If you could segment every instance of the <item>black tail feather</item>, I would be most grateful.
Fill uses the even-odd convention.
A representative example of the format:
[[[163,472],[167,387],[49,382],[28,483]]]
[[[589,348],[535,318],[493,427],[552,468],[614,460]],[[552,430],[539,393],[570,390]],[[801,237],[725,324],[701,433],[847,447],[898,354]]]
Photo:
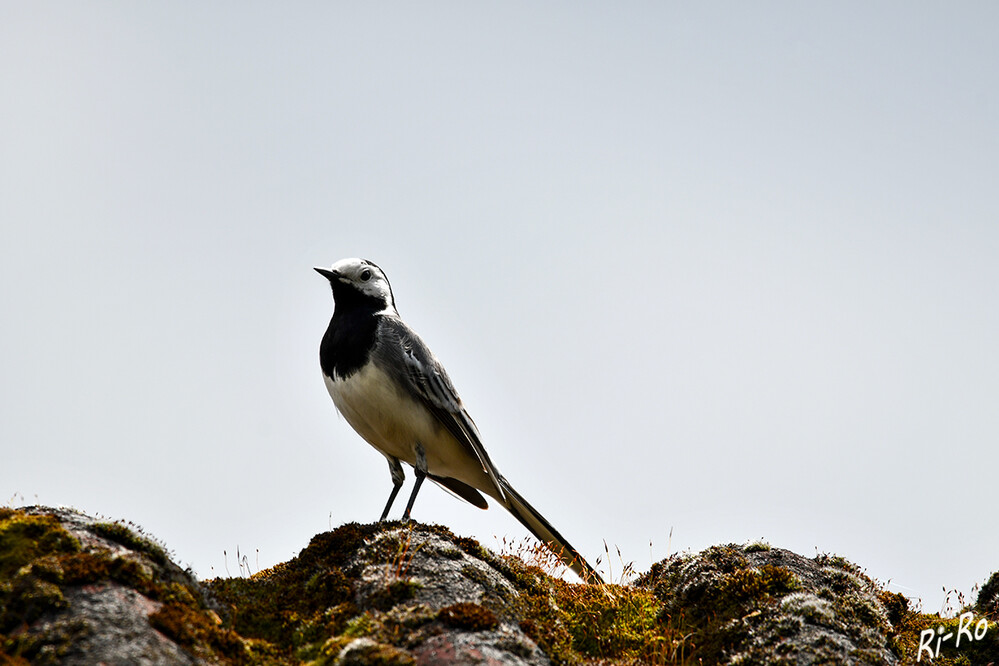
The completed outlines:
[[[532,507],[520,494],[516,492],[504,478],[500,476],[499,480],[503,491],[506,496],[506,507],[533,535],[547,546],[564,564],[570,568],[587,583],[602,583],[604,579],[600,575],[537,510]]]

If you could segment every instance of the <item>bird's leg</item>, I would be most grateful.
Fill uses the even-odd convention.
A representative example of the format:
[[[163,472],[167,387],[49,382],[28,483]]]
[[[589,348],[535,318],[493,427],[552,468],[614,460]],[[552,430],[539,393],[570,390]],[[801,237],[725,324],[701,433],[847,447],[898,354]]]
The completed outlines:
[[[392,490],[379,521],[380,522],[385,521],[391,507],[400,489],[404,482],[405,475],[404,470],[398,458],[393,457],[388,459],[393,486]]]
[[[427,464],[424,447],[418,441],[415,448],[416,458],[416,464],[414,470],[416,480],[403,517],[403,521],[409,521],[411,510],[414,504],[416,497],[427,474]]]

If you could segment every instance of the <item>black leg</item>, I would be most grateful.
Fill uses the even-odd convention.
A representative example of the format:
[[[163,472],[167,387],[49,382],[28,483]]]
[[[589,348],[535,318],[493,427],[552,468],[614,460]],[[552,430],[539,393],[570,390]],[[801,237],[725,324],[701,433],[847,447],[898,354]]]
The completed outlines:
[[[417,463],[414,470],[416,478],[415,485],[410,497],[403,517],[403,521],[409,521],[412,508],[418,493],[423,482],[427,475],[427,464],[424,450],[421,444],[417,442],[416,449]]]
[[[391,507],[404,481],[405,474],[400,462],[397,458],[390,458],[388,461],[393,484],[393,488],[380,518],[379,522],[385,521]]]

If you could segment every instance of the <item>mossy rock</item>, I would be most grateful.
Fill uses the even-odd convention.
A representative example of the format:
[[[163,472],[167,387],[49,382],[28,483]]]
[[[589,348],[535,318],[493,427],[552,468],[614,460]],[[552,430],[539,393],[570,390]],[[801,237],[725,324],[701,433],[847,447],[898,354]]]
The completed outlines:
[[[652,591],[662,603],[661,619],[686,638],[687,657],[709,663],[894,663],[895,655],[890,651],[887,634],[891,626],[874,582],[862,575],[856,567],[841,558],[822,556],[811,560],[782,549],[747,548],[733,545],[712,547],[699,554],[673,557],[658,563],[636,584]]]
[[[236,634],[219,626],[218,617],[195,579],[170,561],[164,549],[135,531],[115,523],[102,523],[70,509],[32,508],[0,511],[0,661],[22,659],[37,663],[86,660],[128,662],[145,652],[169,660],[205,659],[229,663],[246,663],[246,645]]]
[[[917,613],[903,595],[886,592],[847,559],[829,554],[808,559],[762,542],[712,547],[698,554],[675,556],[657,563],[633,585],[586,585],[570,583],[514,556],[500,556],[444,527],[410,523],[348,524],[314,537],[295,559],[245,578],[216,579],[201,584],[174,564],[165,546],[126,523],[101,521],[70,511],[36,508],[22,510],[0,509],[0,663],[59,663],[98,656],[95,641],[108,637],[115,619],[74,615],[77,606],[118,597],[129,603],[107,608],[119,613],[135,608],[128,631],[146,629],[147,646],[177,663],[204,661],[222,664],[305,664],[362,663],[407,664],[449,653],[458,659],[517,660],[523,663],[721,663],[912,663],[917,657],[921,631],[958,631],[961,620]],[[947,666],[998,661],[999,629],[994,625],[999,602],[999,573],[985,582],[971,611],[988,624],[981,640],[943,648],[933,664]],[[134,640],[121,638],[121,650]]]

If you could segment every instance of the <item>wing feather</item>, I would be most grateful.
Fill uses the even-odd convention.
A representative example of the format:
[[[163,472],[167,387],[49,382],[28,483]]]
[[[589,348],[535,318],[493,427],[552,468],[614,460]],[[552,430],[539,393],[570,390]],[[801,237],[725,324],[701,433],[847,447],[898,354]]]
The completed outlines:
[[[476,457],[504,501],[506,494],[500,481],[498,471],[491,461],[482,443],[476,426],[464,407],[453,385],[444,368],[421,338],[400,319],[393,316],[382,316],[380,321],[381,333],[379,337],[384,348],[380,351],[390,358],[388,371],[398,373],[397,379],[407,385],[413,394],[418,396],[427,408],[450,434]]]

